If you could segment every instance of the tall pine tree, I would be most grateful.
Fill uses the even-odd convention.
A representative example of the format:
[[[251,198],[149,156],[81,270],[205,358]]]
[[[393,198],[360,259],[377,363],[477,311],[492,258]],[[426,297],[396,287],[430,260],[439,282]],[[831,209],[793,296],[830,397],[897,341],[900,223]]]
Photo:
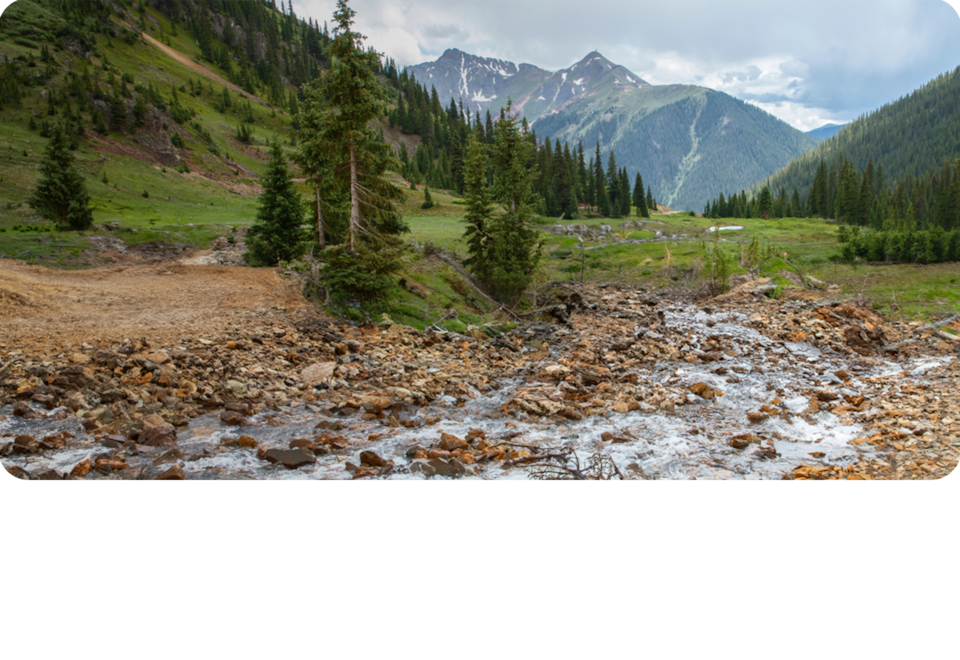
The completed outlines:
[[[40,177],[36,187],[27,200],[28,205],[36,211],[44,218],[55,223],[59,230],[86,230],[92,225],[93,219],[89,206],[90,200],[83,177],[74,167],[74,159],[69,147],[69,140],[62,126],[58,124],[52,128],[51,136],[40,164]]]

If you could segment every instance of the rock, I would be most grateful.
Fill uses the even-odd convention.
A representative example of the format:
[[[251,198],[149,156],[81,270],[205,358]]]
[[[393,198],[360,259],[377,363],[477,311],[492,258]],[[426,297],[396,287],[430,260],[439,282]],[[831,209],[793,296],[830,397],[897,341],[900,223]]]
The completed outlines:
[[[688,388],[691,392],[700,397],[707,400],[715,400],[718,396],[722,396],[722,391],[715,389],[703,382],[698,382]]]
[[[220,419],[223,424],[230,426],[239,426],[244,423],[244,419],[243,415],[237,412],[228,410],[221,413]]]
[[[68,476],[71,478],[76,478],[81,477],[89,473],[93,466],[90,459],[85,459],[77,464],[71,471]]]
[[[426,460],[413,460],[410,465],[410,472],[413,474],[422,474],[426,477],[431,477],[437,475],[437,469]]]
[[[107,474],[131,467],[125,461],[117,459],[98,459],[94,465],[94,469]]]
[[[21,417],[25,419],[34,419],[42,417],[42,415],[31,408],[29,404],[23,401],[18,401],[14,406],[13,412],[14,416]]]
[[[406,458],[415,458],[419,454],[426,454],[427,449],[419,445],[415,445],[415,446],[408,448],[405,454]]]
[[[578,421],[583,419],[583,414],[574,408],[570,406],[566,406],[559,411],[559,415],[567,419],[574,421]]]
[[[840,397],[836,393],[826,390],[821,390],[816,393],[817,399],[823,402],[831,402],[836,400]]]
[[[392,464],[392,462],[384,459],[374,452],[369,450],[361,452],[360,457],[361,465],[369,466],[377,468],[382,468]]]
[[[478,429],[473,429],[467,432],[466,441],[470,443],[478,439],[482,440],[486,439],[486,435],[485,431]]]
[[[42,405],[48,409],[52,409],[56,407],[56,397],[50,395],[38,394],[34,394],[31,398],[31,400]]]
[[[81,353],[72,353],[69,358],[71,363],[78,365],[83,365],[91,363],[91,357],[85,354]]]
[[[35,479],[42,480],[60,480],[64,479],[65,475],[62,471],[51,468],[42,468],[33,472],[32,475]]]
[[[161,447],[166,446],[175,446],[176,431],[174,427],[157,414],[152,414],[142,419],[142,429],[140,434],[139,443],[149,446]]]
[[[280,463],[289,469],[295,469],[310,464],[316,463],[316,458],[313,453],[303,448],[285,450],[276,448],[265,451],[266,460],[272,463]]]
[[[457,449],[464,449],[468,447],[468,443],[450,434],[445,433],[441,433],[441,439],[439,445],[440,448],[446,451],[453,451]]]
[[[727,443],[732,447],[738,449],[743,449],[753,444],[759,444],[760,440],[754,433],[748,433],[735,436]]]
[[[153,461],[153,466],[159,466],[164,464],[175,463],[184,458],[183,452],[175,448],[168,451]]]
[[[106,448],[115,449],[122,447],[126,439],[121,436],[107,436],[99,440],[99,443]],[[118,440],[117,437],[123,438],[122,440]]]
[[[185,480],[185,476],[182,468],[178,465],[173,465],[173,466],[158,476],[157,476],[155,480]]]
[[[752,411],[747,414],[748,419],[751,423],[755,424],[759,424],[769,419],[770,415],[762,412],[756,411]]]
[[[144,359],[148,360],[156,365],[161,366],[165,364],[170,361],[170,356],[166,351],[160,350],[161,351],[152,352],[144,355]]]
[[[818,451],[814,452],[810,452],[809,455],[815,458],[820,459],[825,457],[826,453],[821,451]]]
[[[365,412],[372,414],[380,414],[383,410],[392,406],[394,401],[384,397],[365,397],[360,401],[360,405]]]
[[[33,436],[24,434],[16,436],[12,448],[12,453],[19,454],[34,454],[40,452],[40,447],[38,442]]]
[[[245,398],[247,395],[247,386],[242,382],[235,380],[226,380],[225,387],[231,395],[237,398]]]
[[[8,473],[16,478],[26,480],[30,480],[31,474],[18,466],[12,465],[5,465],[4,467]]]
[[[323,362],[310,365],[303,369],[300,375],[301,380],[309,387],[328,383],[333,376],[337,367],[337,363],[333,362]]]
[[[361,478],[377,476],[379,472],[378,468],[370,466],[362,465],[357,467],[353,474],[353,479],[359,479]]]
[[[467,469],[461,462],[456,459],[433,458],[429,460],[429,465],[434,468],[435,472],[440,476],[455,478],[462,476],[466,473]]]
[[[305,449],[310,452],[316,453],[317,449],[317,443],[314,442],[305,438],[297,438],[290,441],[290,449]]]

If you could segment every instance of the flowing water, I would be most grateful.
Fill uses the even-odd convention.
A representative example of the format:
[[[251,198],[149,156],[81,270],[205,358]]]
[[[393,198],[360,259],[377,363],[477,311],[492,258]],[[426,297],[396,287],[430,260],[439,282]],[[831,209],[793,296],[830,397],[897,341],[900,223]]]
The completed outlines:
[[[303,404],[253,415],[243,427],[223,426],[218,412],[200,416],[178,432],[177,447],[184,455],[180,462],[187,479],[350,479],[345,463],[360,464],[359,453],[368,449],[396,463],[392,479],[423,479],[422,475],[409,473],[408,448],[436,446],[441,431],[463,438],[471,429],[483,430],[491,442],[508,439],[549,449],[573,448],[582,462],[595,453],[611,458],[626,477],[655,479],[777,479],[801,464],[848,465],[874,456],[871,445],[851,443],[865,433],[860,424],[811,406],[811,391],[828,388],[840,397],[868,392],[881,397],[904,383],[922,381],[925,372],[947,361],[930,357],[901,363],[881,358],[850,359],[825,353],[809,343],[775,341],[749,326],[747,316],[737,313],[709,313],[696,308],[675,308],[665,311],[666,331],[695,350],[709,339],[722,344],[727,356],[719,362],[699,363],[657,361],[637,371],[640,382],[655,383],[679,391],[701,382],[724,392],[712,402],[688,393],[686,404],[669,411],[610,412],[573,422],[504,414],[500,407],[529,382],[519,379],[501,381],[499,390],[486,393],[473,391],[465,397],[444,396],[424,408],[408,407],[400,414],[400,420],[437,418],[441,421],[412,428],[391,428],[376,420],[332,417],[318,406]],[[24,432],[39,438],[65,430],[75,434],[71,446],[63,451],[6,457],[3,462],[32,471],[51,467],[68,473],[79,461],[122,453],[130,468],[124,475],[135,479],[140,469],[157,471],[153,463],[167,448],[107,449],[85,433],[76,416],[63,408],[51,411],[41,421],[12,417],[12,406],[0,410],[0,443]],[[263,447],[287,448],[293,438],[316,438],[318,422],[338,421],[349,446],[317,457],[317,463],[292,470],[259,459],[256,450],[221,446],[223,440],[249,434]],[[525,479],[531,475],[527,467],[507,467],[492,461],[471,466],[466,478]],[[751,424],[746,413],[773,404],[780,413],[759,424]],[[737,450],[729,445],[730,437],[753,432],[762,441]],[[600,437],[608,431],[626,442],[610,443]],[[846,382],[836,375],[839,369],[850,372]]]

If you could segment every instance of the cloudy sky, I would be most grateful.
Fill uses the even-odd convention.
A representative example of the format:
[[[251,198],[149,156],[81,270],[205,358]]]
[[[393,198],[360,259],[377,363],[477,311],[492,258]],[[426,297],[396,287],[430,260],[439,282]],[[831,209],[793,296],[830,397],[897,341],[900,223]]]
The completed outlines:
[[[960,63],[960,0],[867,0],[596,0],[555,0],[551,2],[521,0],[352,0],[358,29],[369,38],[368,44],[396,59],[400,66],[435,60],[447,47],[557,71],[573,64],[594,49],[654,84],[697,84],[723,91],[759,106],[800,129],[808,130],[829,122],[843,123],[907,93]],[[336,0],[293,0],[296,13],[331,22]]]

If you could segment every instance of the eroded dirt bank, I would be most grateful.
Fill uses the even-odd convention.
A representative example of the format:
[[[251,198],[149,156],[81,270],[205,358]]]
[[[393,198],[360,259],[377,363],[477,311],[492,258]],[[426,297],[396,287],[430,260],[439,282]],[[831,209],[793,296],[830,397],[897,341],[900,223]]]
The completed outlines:
[[[606,478],[929,479],[946,475],[956,466],[960,445],[957,345],[920,326],[880,318],[860,306],[801,291],[772,301],[750,283],[731,295],[702,303],[612,286],[555,287],[554,303],[564,305],[570,321],[529,323],[502,334],[475,329],[469,336],[395,326],[355,328],[317,314],[274,270],[157,264],[74,272],[53,271],[0,261],[0,367],[10,364],[0,376],[0,454],[9,473],[29,479],[416,478]]]

